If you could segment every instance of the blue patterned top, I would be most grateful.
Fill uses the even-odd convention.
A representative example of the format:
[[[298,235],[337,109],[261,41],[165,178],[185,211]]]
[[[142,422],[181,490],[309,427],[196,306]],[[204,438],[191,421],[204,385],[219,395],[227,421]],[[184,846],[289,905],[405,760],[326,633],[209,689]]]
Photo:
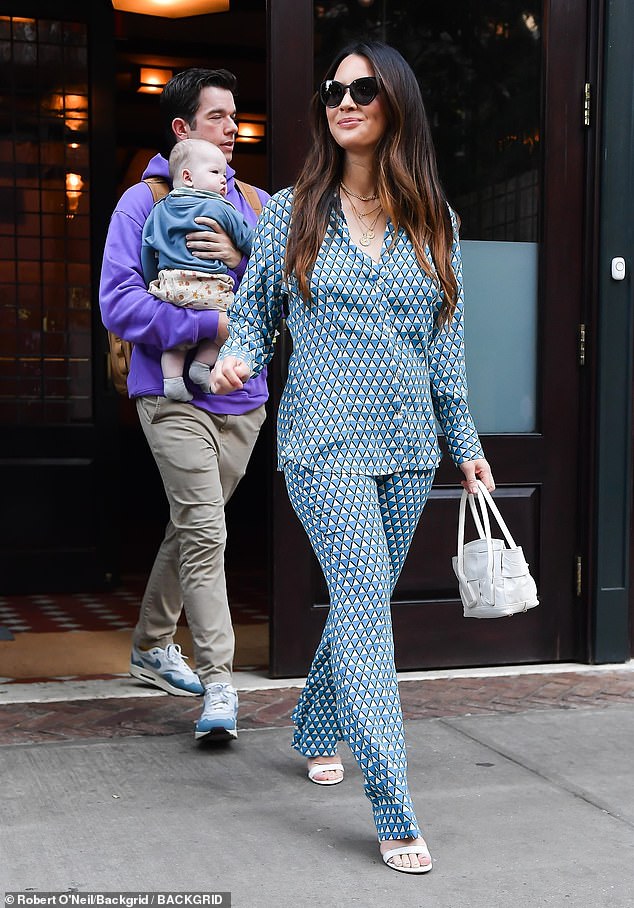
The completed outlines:
[[[452,262],[458,280],[459,300],[449,329],[438,329],[435,321],[443,299],[437,286],[418,265],[411,242],[402,228],[393,247],[389,220],[380,262],[376,263],[352,241],[340,206],[334,203],[327,231],[311,275],[312,304],[304,304],[294,278],[284,283],[283,265],[292,204],[292,188],[274,194],[263,210],[256,227],[251,257],[230,312],[230,334],[219,356],[233,355],[246,362],[257,375],[273,356],[276,330],[285,310],[293,347],[278,416],[278,466],[295,463],[310,469],[369,475],[386,475],[405,470],[435,468],[440,457],[436,434],[436,418],[444,434],[455,464],[484,456],[468,407],[463,344],[463,303],[461,258],[455,214]]]

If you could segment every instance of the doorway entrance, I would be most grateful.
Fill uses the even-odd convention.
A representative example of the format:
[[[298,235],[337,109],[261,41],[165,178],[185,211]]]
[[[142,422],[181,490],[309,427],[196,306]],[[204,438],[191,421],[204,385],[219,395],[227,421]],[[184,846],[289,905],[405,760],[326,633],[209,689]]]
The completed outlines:
[[[238,102],[242,118],[233,164],[245,180],[267,189],[266,16],[264,0],[233,0],[230,13],[180,21],[113,12],[109,0],[93,3],[8,0],[0,11],[3,104],[0,119],[0,194],[2,198],[0,271],[3,293],[0,366],[0,420],[3,434],[2,473],[4,502],[0,562],[0,626],[18,634],[111,633],[131,627],[142,590],[167,519],[163,490],[130,401],[117,396],[107,380],[104,330],[99,316],[98,289],[102,249],[110,214],[122,190],[139,178],[147,161],[162,146],[157,97],[146,71],[163,74],[192,66],[225,67],[236,73],[240,87]],[[267,665],[266,532],[255,526],[263,545],[255,547],[246,570],[239,546],[229,545],[229,583],[247,642],[239,645],[243,667]],[[255,454],[251,473],[228,511],[230,540],[244,539],[254,526],[245,527],[246,502],[254,503],[255,522],[266,520],[266,441],[263,437]],[[258,627],[257,652],[253,655],[253,627]]]

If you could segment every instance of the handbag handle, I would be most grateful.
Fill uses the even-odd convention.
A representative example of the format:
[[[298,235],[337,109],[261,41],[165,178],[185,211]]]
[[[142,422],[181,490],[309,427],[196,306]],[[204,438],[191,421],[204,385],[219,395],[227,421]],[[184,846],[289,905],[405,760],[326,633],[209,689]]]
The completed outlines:
[[[471,510],[480,538],[487,541],[487,570],[492,576],[493,570],[493,556],[491,532],[489,517],[485,501],[482,495],[477,496],[478,503],[482,516],[482,524],[478,518],[476,506],[473,500],[476,496],[470,495],[464,488],[460,500],[458,528],[457,553],[457,567],[459,575],[464,578],[464,535],[467,498],[469,501]]]
[[[494,516],[510,548],[516,548],[515,543],[506,524],[486,487],[481,480],[476,480],[478,487],[478,495],[474,496],[463,490],[460,502],[458,529],[457,564],[459,573],[464,577],[464,538],[466,507],[467,498],[469,502],[471,511],[480,539],[485,539],[487,543],[487,571],[493,575],[493,560],[492,543],[490,523],[487,505]],[[482,525],[478,519],[476,505],[474,501],[476,497],[482,516]]]
[[[495,517],[496,521],[504,536],[509,548],[516,548],[516,544],[491,495],[484,484],[481,480],[476,480],[479,491],[478,499],[482,495],[484,500]]]
[[[471,511],[472,516],[478,535],[480,539],[485,539],[485,533],[477,511],[477,506],[474,499],[477,497],[471,494],[468,497],[468,501]]]

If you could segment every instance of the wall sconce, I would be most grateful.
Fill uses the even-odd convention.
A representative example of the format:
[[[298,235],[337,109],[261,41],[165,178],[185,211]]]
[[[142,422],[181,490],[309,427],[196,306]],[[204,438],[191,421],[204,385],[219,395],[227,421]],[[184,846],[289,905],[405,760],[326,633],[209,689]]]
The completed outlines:
[[[229,11],[230,7],[230,0],[112,0],[113,9],[125,12],[161,17],[178,18]]]
[[[238,131],[235,142],[255,144],[264,141],[266,133],[266,117],[262,114],[245,114],[238,117]]]
[[[78,209],[84,182],[81,175],[67,171],[65,180],[67,209],[66,213],[66,217],[70,219],[74,217]]]
[[[156,94],[161,93],[164,87],[172,77],[173,71],[170,69],[155,67],[141,67],[139,74],[139,86],[137,90],[138,93],[147,93]]]

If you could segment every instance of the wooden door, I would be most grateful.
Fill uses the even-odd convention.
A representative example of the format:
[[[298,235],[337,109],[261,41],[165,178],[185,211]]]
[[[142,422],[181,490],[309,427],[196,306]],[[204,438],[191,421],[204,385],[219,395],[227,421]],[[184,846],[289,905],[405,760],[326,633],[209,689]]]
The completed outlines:
[[[540,607],[511,621],[464,620],[450,561],[455,551],[460,475],[445,456],[393,598],[393,618],[398,668],[410,669],[583,659],[586,653],[585,620],[575,584],[578,554],[577,493],[580,474],[579,434],[581,379],[579,343],[584,273],[584,127],[582,102],[586,63],[586,3],[535,3],[530,14],[521,2],[454,3],[437,6],[395,1],[371,5],[320,2],[314,5],[315,83],[338,48],[364,33],[396,45],[417,71],[435,134],[440,171],[450,200],[461,216],[465,274],[467,361],[475,416],[499,488],[495,496],[516,540],[523,546],[540,590]],[[328,598],[323,576],[287,500],[282,477],[273,479],[272,647],[271,672],[278,677],[306,672],[325,620]],[[273,374],[274,403],[283,387],[287,338],[283,337]],[[270,57],[275,71],[271,109],[275,118],[276,91],[282,91],[286,61]],[[273,176],[274,188],[292,181],[290,170]],[[271,5],[272,51],[280,34]],[[302,92],[297,60],[293,60],[296,96]],[[284,30],[293,28],[291,8],[285,10]],[[283,121],[280,117],[277,139],[282,142]],[[302,156],[294,145],[294,167]],[[298,13],[296,29],[307,28]],[[502,369],[496,365],[503,353],[507,361]]]

